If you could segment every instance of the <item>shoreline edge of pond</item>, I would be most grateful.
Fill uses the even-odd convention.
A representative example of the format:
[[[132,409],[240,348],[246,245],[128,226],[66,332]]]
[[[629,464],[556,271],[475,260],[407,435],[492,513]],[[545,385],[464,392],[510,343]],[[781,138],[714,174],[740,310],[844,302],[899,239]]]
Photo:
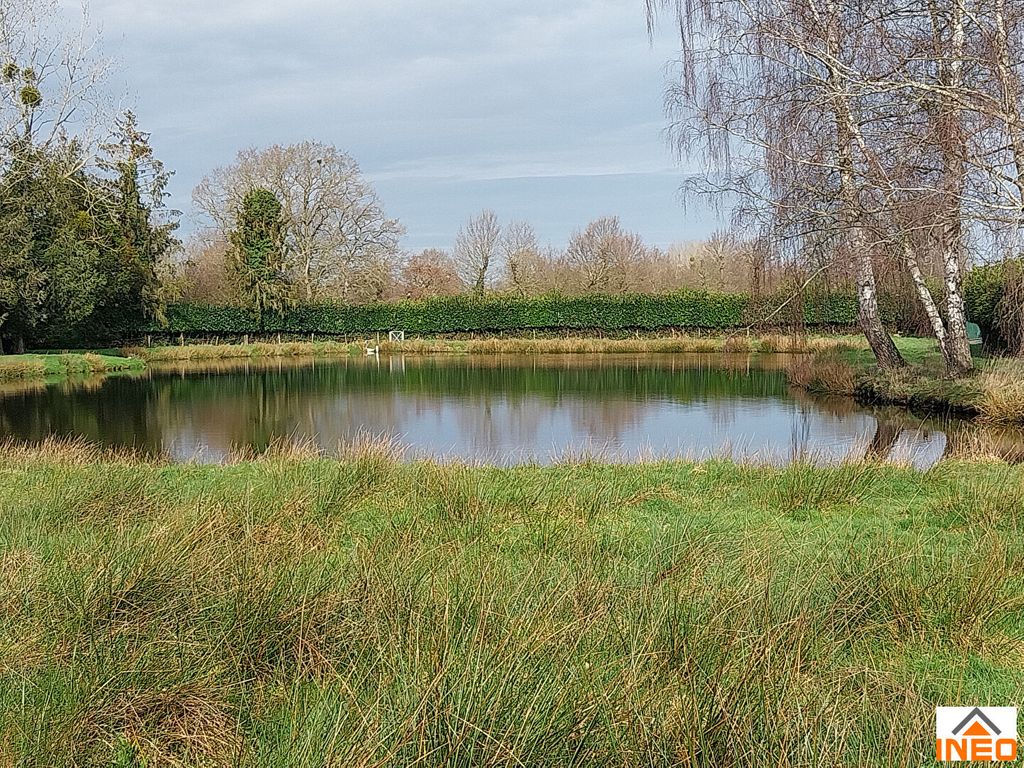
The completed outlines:
[[[895,374],[882,374],[874,367],[863,339],[856,336],[754,334],[750,335],[702,336],[683,335],[627,338],[493,338],[471,339],[419,338],[396,342],[368,339],[362,342],[306,341],[259,342],[247,344],[187,344],[179,346],[132,347],[95,353],[35,353],[0,357],[0,380],[43,380],[62,377],[140,371],[150,363],[293,357],[331,357],[363,355],[368,351],[385,355],[462,354],[472,355],[503,354],[788,353],[802,355],[786,368],[790,384],[813,393],[852,397],[864,405],[896,405],[924,415],[945,414],[1003,424],[1024,424],[1024,366],[1015,361],[1001,358],[979,360],[976,376],[954,381],[942,375],[940,355],[933,339],[896,337],[896,343],[911,365]]]

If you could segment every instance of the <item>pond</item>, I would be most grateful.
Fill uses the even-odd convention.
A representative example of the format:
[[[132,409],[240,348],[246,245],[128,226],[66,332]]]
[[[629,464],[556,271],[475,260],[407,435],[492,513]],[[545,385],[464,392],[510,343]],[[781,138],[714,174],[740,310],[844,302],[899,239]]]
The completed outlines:
[[[180,461],[220,462],[244,447],[259,451],[278,441],[311,441],[329,454],[359,435],[387,435],[408,447],[408,455],[463,459],[504,465],[530,461],[545,463],[592,455],[618,461],[668,457],[701,458],[719,456],[778,464],[800,459],[829,462],[869,455],[926,467],[945,457],[965,455],[982,441],[989,449],[1015,458],[1024,445],[1021,431],[994,430],[958,420],[925,420],[896,409],[864,409],[847,399],[817,399],[789,387],[785,375],[786,355],[677,354],[673,355],[585,355],[401,357],[274,360],[159,365],[139,374],[40,385],[10,384],[0,387],[0,437],[35,442],[50,436],[81,437],[105,446],[131,447]]]

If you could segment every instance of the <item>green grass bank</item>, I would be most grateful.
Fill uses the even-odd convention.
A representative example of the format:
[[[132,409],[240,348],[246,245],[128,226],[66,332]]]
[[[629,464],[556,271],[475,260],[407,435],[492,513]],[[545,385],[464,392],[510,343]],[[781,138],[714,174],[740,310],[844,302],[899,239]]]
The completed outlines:
[[[72,375],[98,374],[144,368],[144,362],[137,358],[90,353],[47,354],[29,354],[0,356],[0,380],[31,379],[39,379]]]
[[[993,423],[1024,424],[1024,360],[1017,358],[975,358],[976,373],[968,378],[952,379],[945,375],[942,356],[934,339],[898,337],[894,341],[909,364],[906,369],[890,373],[879,372],[867,348],[830,350],[793,363],[788,371],[791,382],[813,392],[854,396],[862,403],[896,405],[927,413],[952,413],[968,417],[976,417]]]
[[[504,469],[398,462],[387,445],[355,446],[340,463],[286,448],[224,466],[165,465],[103,455],[83,445],[50,445],[39,449],[7,447],[0,455],[0,764],[31,766],[702,766],[919,765],[931,762],[935,705],[1018,704],[1024,687],[1024,469],[998,464],[944,464],[925,474],[890,466],[758,468],[720,462],[619,467],[588,463]]]

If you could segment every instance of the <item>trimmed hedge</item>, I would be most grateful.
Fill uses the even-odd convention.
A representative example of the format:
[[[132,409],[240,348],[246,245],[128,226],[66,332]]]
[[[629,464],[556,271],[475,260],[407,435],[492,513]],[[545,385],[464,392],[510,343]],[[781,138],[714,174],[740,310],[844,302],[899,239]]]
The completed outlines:
[[[714,330],[744,327],[757,321],[779,304],[769,299],[754,303],[748,295],[691,291],[659,295],[629,295],[551,296],[523,298],[500,295],[483,297],[461,296],[354,306],[327,303],[297,306],[283,316],[266,316],[261,326],[251,312],[240,307],[178,304],[167,307],[167,326],[147,329],[151,332],[192,335],[228,335],[270,333],[341,335],[402,330],[417,336],[466,332],[498,332],[537,329],[652,330],[663,328]],[[802,311],[804,323],[810,326],[854,326],[857,321],[856,297],[839,293],[805,298]],[[785,325],[792,322],[794,311],[784,311],[773,319],[772,325]],[[798,301],[792,307],[799,313],[800,305]]]

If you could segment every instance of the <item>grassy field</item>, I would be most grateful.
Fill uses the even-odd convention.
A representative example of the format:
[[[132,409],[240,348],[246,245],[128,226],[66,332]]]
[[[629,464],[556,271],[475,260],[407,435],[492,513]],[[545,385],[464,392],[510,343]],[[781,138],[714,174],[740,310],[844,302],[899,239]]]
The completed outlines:
[[[855,336],[797,336],[772,334],[756,336],[643,336],[619,339],[576,337],[555,338],[425,339],[410,339],[404,342],[381,341],[374,339],[352,342],[294,342],[239,344],[199,344],[176,346],[126,348],[125,353],[152,362],[266,357],[351,355],[364,354],[366,348],[377,348],[383,354],[558,354],[591,353],[754,352],[817,352],[858,349],[864,346],[864,340]]]
[[[111,372],[144,368],[144,362],[137,358],[90,353],[71,353],[67,354],[29,354],[0,356],[0,380],[25,379],[38,379],[61,376]]]
[[[932,761],[935,705],[1018,705],[1024,691],[1024,469],[997,464],[944,464],[926,474],[891,466],[746,468],[723,462],[619,467],[593,464],[502,469],[398,463],[388,447],[366,444],[336,463],[285,448],[225,466],[161,465],[102,455],[83,445],[0,449],[0,764],[26,766],[721,766],[921,765]]]

